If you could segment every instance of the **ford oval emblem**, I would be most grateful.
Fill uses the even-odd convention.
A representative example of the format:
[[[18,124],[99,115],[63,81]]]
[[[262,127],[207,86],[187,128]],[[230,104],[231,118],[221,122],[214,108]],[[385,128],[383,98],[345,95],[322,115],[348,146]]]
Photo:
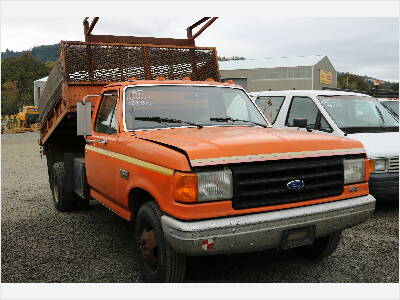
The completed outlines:
[[[304,181],[300,180],[295,180],[291,181],[287,183],[287,187],[289,190],[296,191],[303,189],[305,185]]]

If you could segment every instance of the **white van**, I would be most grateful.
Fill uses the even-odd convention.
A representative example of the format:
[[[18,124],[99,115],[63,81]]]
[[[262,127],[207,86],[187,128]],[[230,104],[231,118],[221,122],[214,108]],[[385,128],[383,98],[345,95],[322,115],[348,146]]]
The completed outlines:
[[[290,90],[288,91],[266,91],[249,93],[261,111],[272,125],[276,128],[299,130],[305,130],[340,136],[346,136],[362,142],[367,152],[368,157],[375,160],[375,170],[371,175],[369,184],[371,194],[378,199],[392,199],[399,201],[399,157],[400,143],[399,122],[379,101],[372,97],[363,94],[338,91],[316,90]],[[306,130],[298,128],[306,123]]]

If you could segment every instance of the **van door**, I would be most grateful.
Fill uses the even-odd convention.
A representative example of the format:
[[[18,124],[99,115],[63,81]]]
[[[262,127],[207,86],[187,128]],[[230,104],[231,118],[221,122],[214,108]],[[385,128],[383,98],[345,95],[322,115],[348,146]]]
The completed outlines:
[[[286,111],[285,122],[282,128],[294,130],[298,130],[298,127],[293,127],[293,120],[297,118],[303,118],[307,119],[307,130],[318,131],[322,133],[331,133],[334,131],[330,125],[319,109],[311,98],[306,96],[293,96],[290,103],[288,110]]]

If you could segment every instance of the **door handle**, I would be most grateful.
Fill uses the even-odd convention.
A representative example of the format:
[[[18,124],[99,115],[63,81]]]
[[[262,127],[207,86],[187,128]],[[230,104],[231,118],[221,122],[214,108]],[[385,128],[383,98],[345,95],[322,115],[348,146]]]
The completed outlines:
[[[106,139],[86,139],[86,143],[98,143],[105,144],[109,141]]]

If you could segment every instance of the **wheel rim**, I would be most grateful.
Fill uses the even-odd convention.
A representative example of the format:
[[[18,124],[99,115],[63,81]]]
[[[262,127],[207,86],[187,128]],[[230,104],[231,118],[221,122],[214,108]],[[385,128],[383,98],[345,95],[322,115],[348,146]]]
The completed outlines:
[[[154,272],[158,267],[158,248],[155,233],[153,228],[145,227],[141,233],[138,240],[138,254],[140,259]]]

